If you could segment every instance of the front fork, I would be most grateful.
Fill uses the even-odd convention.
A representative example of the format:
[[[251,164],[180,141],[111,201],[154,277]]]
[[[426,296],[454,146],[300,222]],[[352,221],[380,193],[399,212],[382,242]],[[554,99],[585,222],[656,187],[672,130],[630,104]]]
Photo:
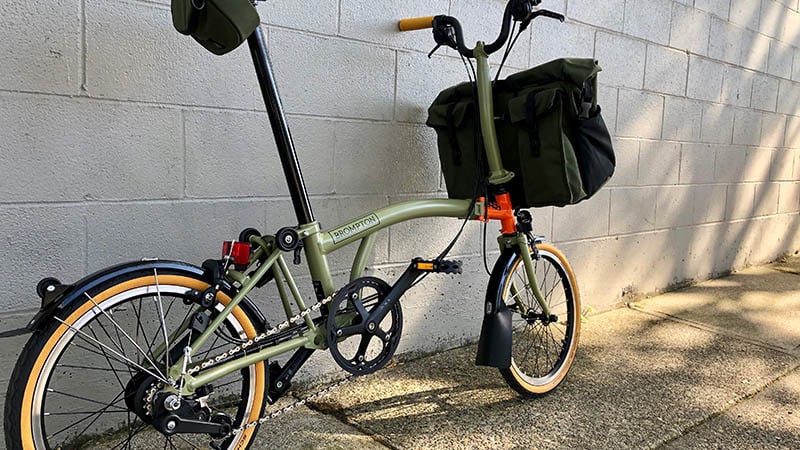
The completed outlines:
[[[532,237],[532,226],[529,213],[525,211],[519,211],[515,213],[508,193],[500,193],[495,196],[495,204],[487,203],[485,198],[478,198],[479,211],[476,211],[476,218],[484,222],[491,220],[499,220],[502,226],[501,230],[502,234],[498,239],[501,250],[517,247],[522,258],[529,285],[522,287],[522,292],[513,279],[510,288],[510,292],[522,315],[527,314],[529,307],[523,302],[521,293],[528,287],[541,308],[542,314],[550,316],[550,309],[537,281],[532,253],[538,260],[538,252],[535,245],[541,242],[540,238]]]

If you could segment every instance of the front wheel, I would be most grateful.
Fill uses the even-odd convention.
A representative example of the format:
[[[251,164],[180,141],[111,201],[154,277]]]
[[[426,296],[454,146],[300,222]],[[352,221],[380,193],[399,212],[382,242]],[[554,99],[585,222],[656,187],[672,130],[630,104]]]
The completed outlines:
[[[538,259],[533,260],[536,282],[550,310],[550,315],[546,317],[534,296],[522,257],[517,251],[506,263],[497,267],[494,276],[500,276],[499,291],[494,295],[500,295],[506,307],[512,311],[512,343],[510,368],[499,370],[510,387],[523,395],[535,397],[547,394],[557,387],[565,378],[573,362],[578,344],[580,331],[580,297],[573,270],[563,254],[553,246],[537,243]]]
[[[5,414],[6,443],[9,449],[66,449],[71,448],[112,449],[185,449],[208,448],[209,435],[192,434],[162,435],[152,427],[153,394],[165,379],[166,367],[180,355],[183,348],[193,341],[193,330],[185,325],[199,313],[213,319],[231,300],[232,292],[218,292],[218,304],[209,311],[189,300],[191,290],[203,291],[210,286],[197,275],[158,272],[154,269],[121,276],[88,291],[77,301],[62,310],[42,329],[34,333],[22,353],[10,381]],[[266,404],[267,368],[265,362],[260,362],[223,377],[185,401],[202,407],[205,415],[225,414],[235,427],[260,417]],[[264,332],[264,325],[255,311],[243,302],[226,317],[218,330],[196,353],[198,360],[202,360]],[[255,427],[227,439],[220,447],[228,450],[245,449],[251,444],[256,431]]]

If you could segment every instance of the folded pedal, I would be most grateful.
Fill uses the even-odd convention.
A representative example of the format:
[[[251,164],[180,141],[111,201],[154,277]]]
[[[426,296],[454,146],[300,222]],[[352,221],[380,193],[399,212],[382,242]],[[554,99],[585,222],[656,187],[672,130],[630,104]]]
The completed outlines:
[[[462,261],[452,260],[426,260],[420,257],[412,259],[412,265],[414,269],[423,272],[427,272],[451,274],[460,274],[463,272],[462,267]]]

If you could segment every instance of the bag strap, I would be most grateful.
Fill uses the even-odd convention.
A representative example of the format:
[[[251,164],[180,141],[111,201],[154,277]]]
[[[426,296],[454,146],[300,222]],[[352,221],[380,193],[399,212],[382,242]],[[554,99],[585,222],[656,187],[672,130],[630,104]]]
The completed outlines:
[[[188,19],[190,33],[193,33],[197,28],[199,20],[201,15],[201,11],[206,8],[206,0],[190,0],[190,11]]]
[[[539,130],[538,123],[536,119],[535,96],[535,92],[531,91],[528,95],[526,101],[526,113],[525,122],[530,141],[531,153],[532,157],[539,158],[541,155],[541,142],[539,136]]]
[[[452,149],[453,149],[452,157],[454,164],[459,166],[462,165],[462,151],[461,151],[456,132],[455,119],[454,111],[457,103],[451,103],[447,109],[447,119],[448,135]]]

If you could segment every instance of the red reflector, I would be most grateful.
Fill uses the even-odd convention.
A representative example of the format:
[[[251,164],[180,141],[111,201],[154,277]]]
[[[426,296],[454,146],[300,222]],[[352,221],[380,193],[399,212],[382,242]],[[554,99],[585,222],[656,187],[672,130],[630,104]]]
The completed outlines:
[[[250,258],[250,243],[227,241],[223,243],[223,257],[231,257],[236,265],[248,265]]]

